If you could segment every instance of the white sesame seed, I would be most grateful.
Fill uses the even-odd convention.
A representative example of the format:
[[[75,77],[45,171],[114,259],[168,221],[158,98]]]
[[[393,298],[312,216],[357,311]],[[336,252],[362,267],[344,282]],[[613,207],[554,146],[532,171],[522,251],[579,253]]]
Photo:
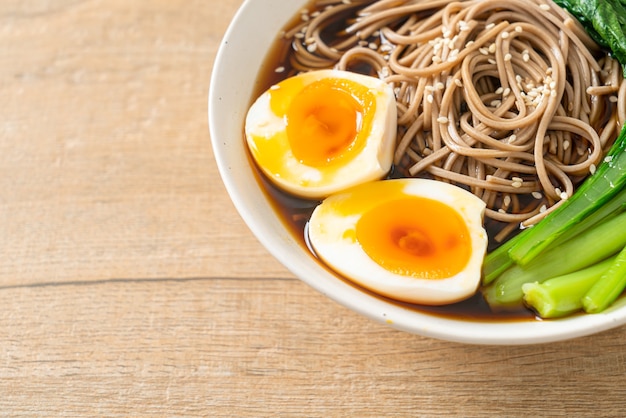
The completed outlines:
[[[443,124],[447,124],[449,121],[447,117],[443,116],[440,116],[437,118],[437,122]]]
[[[528,62],[530,59],[530,55],[528,53],[524,53],[522,56],[522,60],[525,62]]]
[[[484,29],[489,30],[495,27],[495,23],[490,23],[484,27],[486,28]]]
[[[489,59],[487,60],[490,64],[495,65],[496,65],[496,61],[493,59]]]
[[[559,196],[561,200],[567,200],[569,197],[569,195],[565,192],[561,192]]]
[[[498,211],[499,213],[504,214],[507,212],[502,208],[499,208]]]
[[[533,193],[532,191],[532,196],[536,199],[538,199],[536,200],[542,199],[543,196],[542,193],[538,192],[539,191],[534,191]]]
[[[609,155],[604,158],[604,162],[609,163],[612,161],[613,157]]]
[[[515,182],[517,182],[522,183],[523,181],[523,179],[519,177],[514,176],[513,178],[512,176],[512,180]]]
[[[427,85],[424,87],[424,91],[425,90],[429,92],[433,92],[435,89],[436,88],[431,85]]]
[[[432,94],[428,94],[430,95],[427,95],[426,99],[428,103],[433,103],[434,99],[433,95]]]
[[[276,90],[280,89],[280,86],[278,85],[272,85],[270,88],[270,90]]]
[[[488,48],[489,53],[491,53],[491,54],[495,53],[496,49],[496,45],[495,43],[491,43]]]
[[[281,73],[285,71],[285,67],[284,66],[280,66],[275,69],[276,74],[277,73]]]
[[[503,87],[500,87],[495,90],[495,94],[502,94],[504,90]]]
[[[511,196],[509,195],[505,195],[504,198],[504,204],[507,208],[510,205],[511,201]]]
[[[503,39],[507,39],[509,37],[509,33],[507,32],[503,32],[502,31],[501,36]]]
[[[436,55],[435,54],[432,58],[432,62],[435,63],[440,63],[442,62],[442,58]]]
[[[560,195],[561,193],[561,192],[560,188],[556,187],[554,191],[555,191],[555,194]]]
[[[507,97],[511,92],[511,89],[507,87],[508,88],[504,89],[503,94],[502,92],[503,97]]]
[[[499,107],[501,105],[501,101],[499,100],[494,100],[490,102],[490,105],[493,107]]]
[[[547,209],[546,205],[542,205],[539,210],[540,213],[542,213],[546,211]]]
[[[373,50],[377,50],[378,49],[378,45],[377,44],[372,42],[368,44],[368,47]]]
[[[513,56],[509,53],[507,53],[506,55],[505,53],[504,60],[505,61],[511,61],[512,57]]]
[[[479,47],[479,52],[484,55],[489,55],[489,52],[487,48],[483,47],[481,47],[480,49]]]
[[[516,136],[517,135],[513,134],[511,135],[510,135],[507,141],[508,143],[512,143],[515,142],[516,138]]]
[[[511,183],[511,186],[515,188],[520,188],[522,185],[522,183],[517,181],[515,181]]]
[[[315,52],[316,48],[317,50],[317,45],[316,43],[312,43],[307,46],[307,51],[311,53]]]
[[[454,83],[459,87],[462,87],[463,85],[460,79],[454,79]]]
[[[591,164],[589,168],[590,174],[594,175],[596,171],[596,167],[595,164]]]
[[[543,10],[546,11],[550,10],[550,6],[547,4],[542,4],[538,7]]]
[[[515,29],[516,32],[521,33],[523,32],[523,28],[520,26],[516,26]]]
[[[612,95],[612,96],[609,97],[609,101],[612,103],[616,103],[618,100],[617,96]]]
[[[444,89],[445,86],[443,82],[438,82],[435,84],[435,88],[438,90],[440,90]]]

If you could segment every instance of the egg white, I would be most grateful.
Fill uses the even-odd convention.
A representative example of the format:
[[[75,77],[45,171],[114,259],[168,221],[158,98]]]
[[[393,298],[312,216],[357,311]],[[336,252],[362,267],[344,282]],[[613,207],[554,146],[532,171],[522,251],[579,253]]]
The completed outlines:
[[[287,144],[288,140],[286,132],[287,121],[284,114],[275,114],[270,105],[271,90],[281,88],[281,83],[273,86],[256,100],[247,113],[245,124],[245,136],[252,156],[263,173],[280,188],[292,194],[305,198],[318,199],[361,183],[379,179],[385,176],[391,168],[396,138],[397,114],[395,99],[391,86],[379,79],[347,71],[331,70],[318,70],[297,75],[303,88],[315,82],[325,78],[347,79],[367,87],[375,96],[375,114],[365,116],[372,119],[371,130],[363,148],[350,159],[341,161],[341,163],[318,166],[307,165],[296,158]],[[263,158],[259,154],[263,141],[279,141],[282,150],[270,167],[262,162]],[[283,107],[288,109],[289,103],[284,103]]]
[[[404,302],[428,305],[438,305],[454,303],[474,295],[478,288],[481,278],[482,263],[487,247],[487,234],[483,226],[485,203],[470,192],[453,185],[433,180],[417,179],[398,179],[368,183],[329,197],[322,202],[313,212],[308,227],[309,240],[316,255],[333,270],[348,279],[378,294]],[[384,184],[388,182],[402,182],[402,192],[407,195],[433,199],[445,204],[457,212],[467,226],[470,237],[471,254],[468,263],[459,273],[447,278],[431,279],[405,276],[391,272],[369,257],[360,244],[354,237],[357,223],[363,214],[381,202],[396,199],[393,193],[386,194]],[[346,211],[346,207],[355,207],[350,203],[353,199],[362,202],[365,195],[373,196],[359,208]]]

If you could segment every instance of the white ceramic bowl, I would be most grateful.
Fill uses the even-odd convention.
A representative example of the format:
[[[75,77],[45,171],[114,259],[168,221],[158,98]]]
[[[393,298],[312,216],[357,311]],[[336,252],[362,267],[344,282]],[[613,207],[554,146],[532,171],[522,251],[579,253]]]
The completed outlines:
[[[307,0],[246,0],[237,12],[224,37],[217,55],[212,75],[209,99],[209,124],[214,153],[222,179],[235,206],[248,226],[268,251],[294,274],[313,288],[344,306],[374,320],[404,331],[435,338],[466,343],[507,345],[545,343],[573,338],[603,331],[626,323],[626,307],[623,300],[602,314],[574,316],[566,319],[543,321],[500,322],[456,319],[437,316],[405,308],[385,301],[346,283],[328,272],[301,246],[296,238],[287,230],[258,184],[248,160],[243,135],[244,118],[253,93],[259,69],[270,46],[283,26],[306,4]]]

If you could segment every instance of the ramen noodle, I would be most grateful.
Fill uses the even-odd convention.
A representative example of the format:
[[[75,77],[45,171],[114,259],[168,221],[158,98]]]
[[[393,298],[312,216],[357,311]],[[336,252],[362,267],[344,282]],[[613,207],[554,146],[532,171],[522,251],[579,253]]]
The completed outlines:
[[[325,68],[334,68],[364,73],[381,78],[394,87],[398,112],[398,132],[393,175],[399,177],[430,177],[466,188],[487,203],[486,218],[497,227],[496,241],[503,240],[518,228],[534,224],[572,194],[579,183],[595,169],[616,137],[626,117],[625,85],[619,63],[599,48],[574,18],[550,1],[534,0],[478,0],[453,2],[440,0],[325,1],[319,0],[300,12],[297,21],[281,34],[292,45],[283,65],[275,70],[286,77],[295,73]]]

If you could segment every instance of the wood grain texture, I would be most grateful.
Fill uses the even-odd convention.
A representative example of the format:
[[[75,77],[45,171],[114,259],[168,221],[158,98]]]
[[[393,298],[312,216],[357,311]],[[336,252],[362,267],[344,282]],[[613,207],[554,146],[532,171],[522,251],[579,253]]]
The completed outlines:
[[[207,122],[207,97],[212,61],[227,23],[239,4],[232,2],[116,1],[72,1],[44,3],[34,1],[0,6],[0,38],[3,111],[0,178],[2,209],[0,213],[3,240],[0,249],[6,261],[0,267],[0,279],[26,283],[133,276],[146,277],[215,275],[244,276],[258,273],[255,263],[233,263],[240,250],[252,257],[265,257],[266,252],[256,243],[239,219],[223,189],[212,157]],[[267,262],[266,277],[285,273],[278,263]]]
[[[288,416],[293,417],[468,416],[623,416],[626,366],[626,328],[561,343],[524,347],[486,347],[455,344],[402,333],[356,315],[303,285],[268,255],[240,220],[222,186],[213,159],[207,125],[207,95],[213,59],[228,23],[240,1],[120,0],[6,0],[0,3],[0,237],[0,416]]]

